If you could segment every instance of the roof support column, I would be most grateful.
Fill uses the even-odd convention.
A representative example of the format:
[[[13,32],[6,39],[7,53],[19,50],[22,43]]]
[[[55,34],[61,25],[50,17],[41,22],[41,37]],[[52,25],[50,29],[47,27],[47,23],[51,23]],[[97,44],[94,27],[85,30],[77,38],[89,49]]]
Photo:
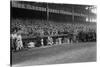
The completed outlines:
[[[74,22],[74,7],[72,5],[72,22]]]
[[[47,11],[46,9],[47,15],[47,23],[49,20],[49,7],[47,2]]]

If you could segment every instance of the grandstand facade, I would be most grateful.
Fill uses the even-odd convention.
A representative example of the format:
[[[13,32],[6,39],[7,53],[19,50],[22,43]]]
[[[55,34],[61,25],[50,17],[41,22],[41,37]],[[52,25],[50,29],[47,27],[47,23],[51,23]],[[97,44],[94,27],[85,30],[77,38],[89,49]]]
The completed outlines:
[[[27,17],[26,18],[28,17],[34,19],[34,18],[39,19],[50,20],[64,22],[94,22],[96,21],[91,21],[91,19],[96,19],[96,14],[92,13],[91,11],[92,9],[96,9],[97,8],[93,5],[77,5],[67,4],[63,4],[47,3],[32,2],[22,1],[11,1],[11,15],[15,17],[25,17],[23,18]],[[85,8],[89,7],[88,8],[88,9]],[[14,15],[15,14],[17,15]]]

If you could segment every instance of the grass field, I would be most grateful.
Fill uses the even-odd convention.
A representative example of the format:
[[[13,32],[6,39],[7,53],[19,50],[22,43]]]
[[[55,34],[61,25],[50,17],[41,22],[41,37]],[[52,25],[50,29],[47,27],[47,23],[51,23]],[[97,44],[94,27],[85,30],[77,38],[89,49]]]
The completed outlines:
[[[13,67],[25,66],[36,65],[52,64],[68,63],[84,62],[92,62],[96,61],[96,42],[89,42],[85,43],[81,43],[67,44],[58,45],[50,47],[44,48],[34,48],[27,50],[25,50],[17,52],[11,54],[12,56],[12,63]]]

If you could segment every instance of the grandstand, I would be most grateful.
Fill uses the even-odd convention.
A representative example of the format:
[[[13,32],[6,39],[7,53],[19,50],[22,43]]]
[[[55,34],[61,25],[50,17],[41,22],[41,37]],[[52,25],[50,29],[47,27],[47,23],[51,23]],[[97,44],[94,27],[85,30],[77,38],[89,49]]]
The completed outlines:
[[[93,9],[95,9],[97,8],[93,5],[82,5],[66,4],[55,4],[55,3],[35,2],[19,1],[11,1],[11,30],[12,32],[12,28],[15,27],[21,28],[21,29],[23,33],[23,38],[26,37],[24,38],[29,38],[33,37],[37,35],[38,37],[38,35],[43,37],[50,36],[56,36],[67,35],[68,37],[68,33],[69,33],[73,34],[81,31],[88,32],[92,30],[92,31],[96,32],[96,21],[92,21],[92,19],[96,19],[96,14],[90,11]]]
[[[49,20],[53,20],[57,21],[57,20],[61,22],[85,22],[87,17],[89,19],[94,19],[92,18],[96,19],[96,14],[92,13],[91,10],[97,8],[93,5],[78,5],[66,4],[62,4],[48,3],[42,3],[34,2],[20,1],[11,1],[11,12],[12,10],[11,14],[12,13],[11,15],[15,17],[25,17],[23,18],[27,17],[26,18],[28,17],[33,19],[34,18],[43,19],[47,20],[49,17]],[[89,7],[88,8],[88,9],[85,8]],[[17,13],[16,14],[16,15],[13,14]],[[89,22],[91,21],[86,21]]]

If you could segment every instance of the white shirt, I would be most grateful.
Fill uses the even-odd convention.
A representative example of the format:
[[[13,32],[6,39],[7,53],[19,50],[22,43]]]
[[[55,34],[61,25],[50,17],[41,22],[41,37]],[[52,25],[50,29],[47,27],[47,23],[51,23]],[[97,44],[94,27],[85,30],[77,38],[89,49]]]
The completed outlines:
[[[11,38],[13,39],[17,38],[17,34],[11,34]]]
[[[22,39],[21,35],[17,35],[17,40],[22,40]]]

